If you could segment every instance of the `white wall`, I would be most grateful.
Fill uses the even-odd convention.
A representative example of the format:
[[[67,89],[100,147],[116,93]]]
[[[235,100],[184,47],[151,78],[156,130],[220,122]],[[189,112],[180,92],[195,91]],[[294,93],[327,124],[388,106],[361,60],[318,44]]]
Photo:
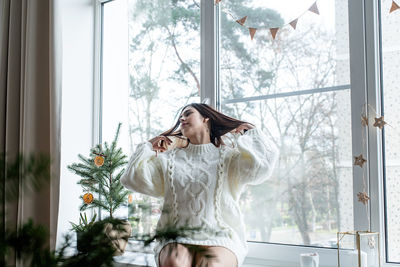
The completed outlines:
[[[94,0],[61,0],[60,3],[62,18],[63,59],[62,84],[62,112],[61,155],[61,171],[60,194],[57,241],[58,247],[63,240],[62,235],[71,228],[69,221],[78,222],[79,218],[79,206],[82,201],[78,198],[81,193],[81,188],[76,184],[78,177],[68,170],[66,166],[78,161],[78,153],[88,157],[92,142],[92,114],[93,84],[94,46]]]

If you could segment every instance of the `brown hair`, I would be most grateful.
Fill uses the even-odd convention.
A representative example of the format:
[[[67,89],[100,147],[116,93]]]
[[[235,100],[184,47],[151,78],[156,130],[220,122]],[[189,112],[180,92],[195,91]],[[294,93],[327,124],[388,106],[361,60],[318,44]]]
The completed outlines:
[[[187,107],[192,107],[196,109],[204,118],[209,118],[210,132],[210,141],[217,147],[224,143],[221,137],[227,133],[235,129],[240,125],[248,122],[243,121],[227,116],[208,105],[203,103],[192,103],[187,105],[180,109],[179,114]],[[180,138],[183,136],[181,130],[176,130],[180,124],[179,116],[177,121],[174,126],[160,135],[165,136],[172,136]]]

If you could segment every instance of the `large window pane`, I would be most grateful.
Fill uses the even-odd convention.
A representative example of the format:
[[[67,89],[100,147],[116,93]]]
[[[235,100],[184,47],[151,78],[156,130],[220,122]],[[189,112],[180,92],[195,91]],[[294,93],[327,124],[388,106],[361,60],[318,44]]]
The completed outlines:
[[[102,101],[101,128],[102,140],[110,142],[114,137],[118,124],[122,122],[119,145],[128,157],[133,153],[137,144],[148,140],[166,130],[172,126],[176,117],[176,113],[180,107],[190,102],[199,102],[200,36],[199,30],[200,18],[200,11],[199,4],[193,1],[137,1],[133,0],[127,1],[116,0],[103,4],[102,77]],[[160,214],[160,200],[139,194],[131,194],[127,200],[128,208],[122,208],[116,211],[116,215],[124,218],[129,217],[133,227],[133,234],[148,234],[154,230]]]
[[[271,179],[262,185],[249,188],[241,198],[241,205],[244,212],[249,241],[256,241],[328,247],[336,247],[336,232],[353,229],[352,155],[351,146],[351,110],[350,103],[348,31],[347,11],[347,0],[331,0],[318,2],[320,16],[310,12],[305,12],[298,21],[296,31],[287,25],[279,30],[275,40],[271,38],[269,31],[264,30],[257,31],[253,40],[250,39],[249,30],[235,23],[230,15],[256,17],[253,21],[245,24],[249,27],[274,27],[286,24],[295,18],[286,19],[277,12],[258,5],[244,5],[242,1],[225,1],[221,7],[220,51],[222,111],[256,124],[276,143],[280,150],[280,158]],[[287,1],[281,8],[297,8],[299,16],[310,7],[309,1],[304,1],[303,10],[296,5],[302,1]],[[259,97],[259,99],[246,99],[246,97]],[[315,91],[306,92],[307,88]],[[229,10],[229,15],[223,10]]]
[[[141,0],[129,0],[129,8],[129,83],[128,112],[129,154],[132,154],[137,144],[148,140],[171,127],[177,118],[176,113],[180,107],[191,102],[199,102],[200,76],[200,4],[196,1],[157,0],[153,1]],[[141,233],[149,233],[154,230],[160,214],[159,200],[140,194],[133,194],[132,201],[129,206],[129,215],[132,219],[134,232]]]
[[[339,0],[331,0],[318,2],[320,16],[309,11],[304,13],[299,19],[295,31],[288,23],[297,16],[287,14],[288,13],[300,15],[309,8],[314,1],[303,0],[267,1],[274,2],[274,9],[269,9],[260,3],[264,1],[221,1],[221,30],[220,58],[222,98],[236,98],[295,91],[349,84],[350,78],[348,70],[348,27],[347,16],[342,15],[347,13],[347,1]],[[274,41],[266,27],[279,27],[286,24],[279,30]],[[246,27],[241,27],[234,19],[247,16]],[[247,27],[259,28],[254,35],[254,40],[250,39],[249,29]],[[280,14],[277,10],[278,8],[284,14]],[[343,65],[338,61],[347,62]],[[248,2],[253,5],[244,4]],[[293,9],[291,13],[287,11]]]
[[[382,43],[383,92],[384,106],[384,119],[391,125],[384,128],[384,140],[385,176],[386,222],[387,258],[389,262],[400,262],[400,199],[397,197],[400,190],[399,174],[400,176],[400,156],[399,152],[400,146],[400,121],[398,115],[400,112],[400,79],[398,73],[400,65],[400,36],[399,32],[400,18],[400,9],[388,14],[392,4],[392,0],[383,0],[381,3]]]
[[[116,1],[105,2],[102,6],[102,52],[101,59],[102,63],[101,78],[102,88],[101,92],[102,100],[100,113],[101,114],[100,121],[101,125],[100,134],[100,138],[102,143],[106,142],[110,145],[114,138],[119,123],[122,123],[119,135],[118,146],[121,147],[124,154],[128,156],[129,150],[128,137],[126,133],[128,129],[127,119],[128,117],[128,70],[127,66],[128,62],[128,39],[127,32],[128,28],[127,21],[127,8],[126,1]],[[114,216],[126,219],[128,216],[128,211],[126,207],[122,207],[114,212]],[[102,212],[98,215],[103,218],[109,214]],[[96,118],[99,114],[95,114]]]

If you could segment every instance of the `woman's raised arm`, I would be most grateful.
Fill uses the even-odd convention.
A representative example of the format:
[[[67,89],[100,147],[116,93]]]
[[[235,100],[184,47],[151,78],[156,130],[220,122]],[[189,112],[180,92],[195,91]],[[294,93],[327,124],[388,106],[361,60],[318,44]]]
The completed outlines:
[[[153,143],[148,141],[138,145],[135,152],[134,152],[129,161],[126,169],[121,179],[121,183],[127,188],[136,192],[137,192],[155,197],[164,197],[164,176],[160,157],[157,157],[156,153],[153,149]]]
[[[262,183],[269,178],[276,162],[279,154],[277,147],[272,142],[262,131],[257,128],[246,129],[245,133],[237,138],[237,147],[235,150],[229,165],[229,170],[231,182],[237,187],[246,184],[250,184],[254,185]]]

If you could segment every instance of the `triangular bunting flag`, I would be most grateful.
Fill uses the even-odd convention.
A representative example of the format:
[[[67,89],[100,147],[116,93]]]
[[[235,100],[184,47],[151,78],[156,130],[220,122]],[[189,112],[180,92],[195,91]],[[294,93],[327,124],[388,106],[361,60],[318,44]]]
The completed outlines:
[[[247,16],[244,17],[240,19],[236,20],[236,22],[243,26],[247,18]]]
[[[293,28],[294,29],[296,29],[296,27],[298,19],[297,19],[293,20],[293,21],[289,23]]]
[[[309,12],[310,11],[314,13],[319,15],[319,11],[317,5],[317,4],[315,1],[314,4],[309,8]]]
[[[251,40],[253,40],[253,38],[256,32],[257,28],[249,28],[250,36],[251,36]]]
[[[279,29],[280,28],[270,28],[270,31],[273,39],[275,39],[277,33]]]
[[[220,0],[215,0],[215,4],[220,4],[218,3],[222,1]]]
[[[399,4],[398,6],[394,1],[392,1],[392,5],[389,13],[390,13],[400,8]]]

